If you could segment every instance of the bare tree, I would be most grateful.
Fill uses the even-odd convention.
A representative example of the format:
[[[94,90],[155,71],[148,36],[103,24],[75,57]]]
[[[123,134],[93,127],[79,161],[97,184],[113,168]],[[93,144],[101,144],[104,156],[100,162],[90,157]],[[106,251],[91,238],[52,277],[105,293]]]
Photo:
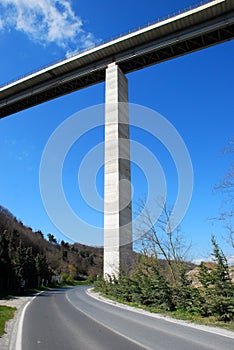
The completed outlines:
[[[233,227],[231,222],[228,222],[227,225],[229,240],[230,241],[233,248],[234,248],[234,232]]]
[[[222,211],[216,219],[224,222],[224,226],[228,233],[228,240],[231,244],[234,249],[234,232],[233,228],[234,206],[234,160],[232,159],[231,165],[225,175],[221,180],[219,184],[214,187],[214,191],[221,191],[224,195],[224,199],[222,205]],[[224,155],[232,155],[234,152],[234,137],[232,137],[227,146],[223,152]]]
[[[222,190],[231,195],[231,199],[233,202],[234,182],[234,161],[233,159],[231,165],[229,168],[227,172],[223,178],[218,185],[215,186],[215,190]],[[223,152],[224,155],[230,155],[234,153],[234,137],[232,137],[227,146]]]
[[[182,266],[187,256],[190,245],[186,244],[180,228],[178,225],[173,231],[172,226],[172,210],[168,209],[164,200],[161,200],[154,205],[146,205],[144,200],[139,200],[137,204],[138,209],[137,210],[138,218],[135,230],[138,243],[141,245],[142,253],[148,256],[152,256],[157,259],[163,259],[165,262],[168,268],[172,282],[176,283],[178,279],[179,270]],[[155,219],[155,206],[160,207],[161,214],[156,221]]]

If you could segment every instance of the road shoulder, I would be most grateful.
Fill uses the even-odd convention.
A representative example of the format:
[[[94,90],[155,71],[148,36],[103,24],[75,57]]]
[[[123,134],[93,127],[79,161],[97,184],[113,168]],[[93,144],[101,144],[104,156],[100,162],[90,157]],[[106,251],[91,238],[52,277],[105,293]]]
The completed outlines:
[[[107,298],[94,291],[93,288],[89,288],[86,292],[91,297],[102,302],[133,312],[137,313],[154,318],[160,319],[163,320],[184,326],[189,327],[206,332],[212,333],[218,335],[224,336],[229,338],[234,339],[234,332],[222,328],[203,325],[202,325],[187,321],[176,319],[169,316],[164,316],[160,314],[152,313],[143,309],[127,305]]]
[[[11,344],[15,341],[17,333],[17,328],[22,311],[26,303],[30,301],[32,298],[32,296],[24,296],[20,297],[14,297],[10,299],[0,299],[0,305],[12,307],[14,307],[17,309],[14,315],[14,318],[10,319],[6,324],[5,329],[5,333],[0,339],[0,349],[3,350],[9,350],[13,347],[12,346]]]

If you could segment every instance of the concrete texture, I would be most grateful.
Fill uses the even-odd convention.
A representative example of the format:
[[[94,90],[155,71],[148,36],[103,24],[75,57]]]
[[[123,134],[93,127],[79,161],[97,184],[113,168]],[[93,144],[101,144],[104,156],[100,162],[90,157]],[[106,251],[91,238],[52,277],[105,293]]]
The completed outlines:
[[[116,64],[112,63],[108,67],[106,71],[106,100],[105,123],[105,152],[104,195],[104,275],[105,279],[109,275],[118,277],[120,271],[128,272],[131,267],[132,245],[132,216],[131,193],[130,156],[129,128],[128,103],[128,84],[127,79]]]
[[[214,0],[207,3],[193,7],[187,11],[178,11],[178,14],[155,23],[123,36],[107,42],[47,67],[40,70],[0,88],[0,118],[4,117],[25,109],[52,99],[103,81],[105,80],[105,72],[107,65],[111,63],[114,57],[124,73],[125,74],[155,64],[192,52],[223,42],[233,39],[234,35],[233,31],[234,17],[234,0]]]

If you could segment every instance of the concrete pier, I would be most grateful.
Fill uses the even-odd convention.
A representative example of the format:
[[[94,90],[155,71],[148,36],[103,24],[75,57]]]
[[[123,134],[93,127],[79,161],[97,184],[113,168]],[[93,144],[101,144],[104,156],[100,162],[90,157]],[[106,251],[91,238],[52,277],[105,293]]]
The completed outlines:
[[[115,63],[111,63],[106,70],[106,97],[105,120],[105,161],[104,184],[104,278],[108,278],[108,275],[118,277],[121,271],[127,273],[131,267],[132,253],[132,216],[131,193],[130,156],[129,126],[128,103],[128,83],[126,77]]]

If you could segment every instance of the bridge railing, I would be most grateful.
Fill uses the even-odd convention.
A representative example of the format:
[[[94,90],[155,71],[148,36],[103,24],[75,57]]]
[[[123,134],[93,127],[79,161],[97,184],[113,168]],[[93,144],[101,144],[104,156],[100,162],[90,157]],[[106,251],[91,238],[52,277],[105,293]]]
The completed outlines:
[[[69,57],[62,57],[62,58],[55,61],[52,61],[44,65],[39,68],[34,69],[29,72],[28,72],[10,80],[7,82],[0,84],[0,88],[1,88],[33,74],[47,68],[51,66],[59,63],[67,59],[67,58],[71,58],[77,56],[77,55],[88,51],[92,49],[112,41],[120,38],[127,35],[135,32],[139,30],[158,23],[183,13],[187,12],[200,6],[209,3],[213,1],[214,0],[201,0],[201,1],[194,3],[189,6],[185,7],[182,9],[175,11],[164,16],[159,17],[155,20],[146,23],[146,24],[138,26],[127,31],[116,35],[110,38],[102,40],[99,40],[94,44],[82,50],[78,51],[74,51],[74,54],[69,55]]]

